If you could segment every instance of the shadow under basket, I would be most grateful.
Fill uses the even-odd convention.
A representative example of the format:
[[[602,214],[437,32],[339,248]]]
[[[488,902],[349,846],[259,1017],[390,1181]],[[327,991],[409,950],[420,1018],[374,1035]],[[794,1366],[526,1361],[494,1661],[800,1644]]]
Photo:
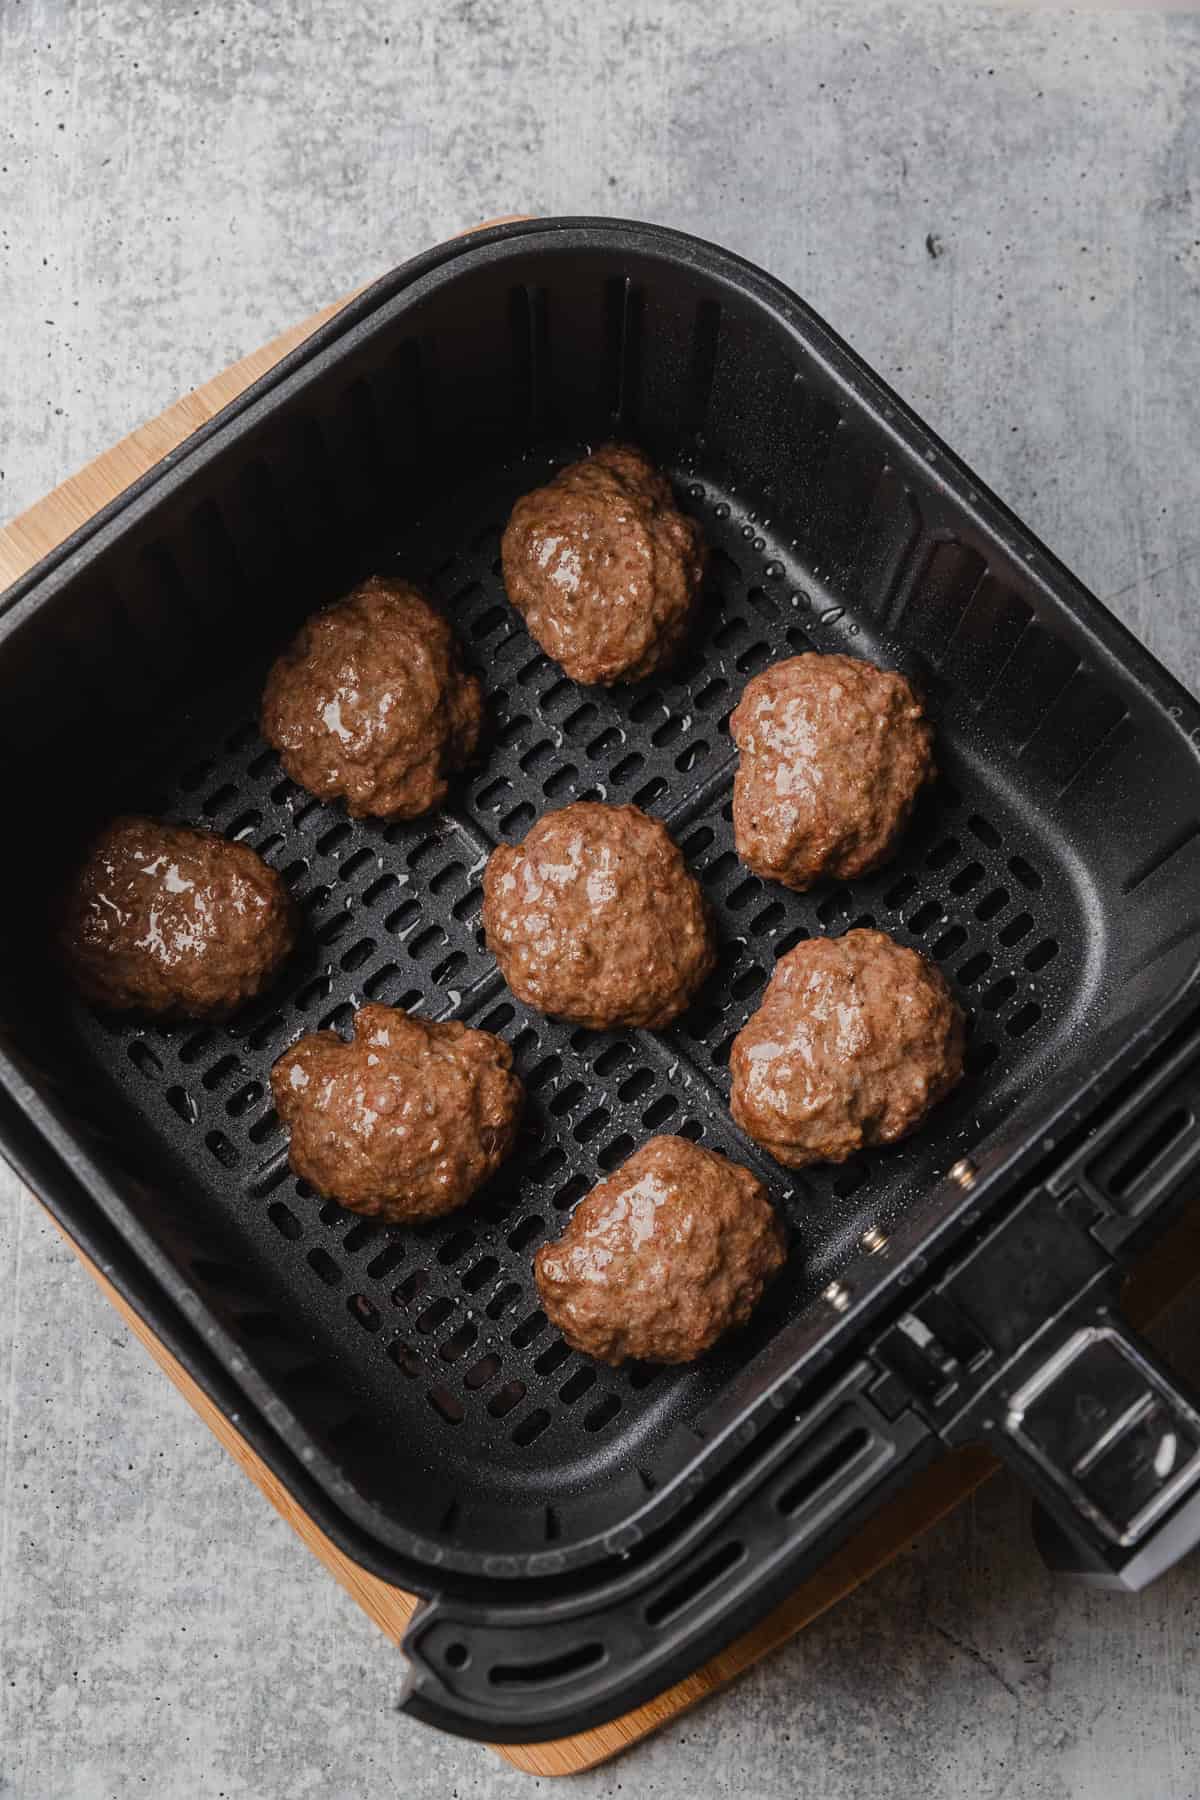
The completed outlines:
[[[1100,1291],[1178,1197],[1197,1147],[1183,1056],[1200,932],[1200,709],[805,307],[768,277],[714,247],[648,226],[569,220],[500,227],[430,253],[374,287],[0,602],[0,725],[10,850],[0,940],[0,1077],[64,1167],[95,1204],[319,1490],[356,1556],[430,1599],[413,1630],[413,1712],[497,1739],[571,1729],[629,1705],[730,1639],[941,1443],[1001,1430],[985,1396],[1017,1393],[1052,1322]],[[935,960],[970,1019],[966,1080],[911,1141],[840,1166],[785,1172],[732,1126],[727,1054],[780,956],[804,938],[869,923]],[[468,1209],[421,1229],[383,1228],[322,1200],[291,1174],[267,1079],[272,1062],[304,1030],[345,1027],[366,998],[483,1026],[509,1041],[529,1099],[518,1153]],[[520,837],[543,811],[584,797],[637,804],[666,821],[714,907],[721,961],[689,1013],[664,1033],[594,1033],[533,1015],[508,994],[482,944],[479,883],[491,847]],[[791,1228],[791,1258],[749,1327],[693,1367],[605,1369],[568,1349],[539,1309],[530,1260],[585,1192],[650,1135],[670,1130],[728,1154],[760,1173]],[[52,893],[91,822],[115,810],[149,810],[248,842],[282,873],[304,911],[304,941],[276,987],[225,1027],[155,1026],[93,1013],[65,994],[47,940]],[[354,821],[291,784],[256,729],[264,670],[307,613],[373,571],[402,573],[438,596],[487,692],[487,740],[441,813],[411,824]],[[752,673],[804,650],[841,651],[903,669],[928,696],[940,768],[892,865],[863,881],[797,895],[748,874],[733,851],[729,714]],[[612,691],[577,686],[539,651],[503,594],[498,541],[514,499],[589,446],[635,440],[663,465],[712,546],[712,574],[684,661],[665,677]],[[1043,1467],[1045,1495],[1095,1536],[1121,1511],[1111,1495],[1083,1503]],[[1038,1459],[1010,1418],[1005,1449],[1038,1486]],[[1186,1494],[1181,1487],[1125,1547],[1132,1551]]]

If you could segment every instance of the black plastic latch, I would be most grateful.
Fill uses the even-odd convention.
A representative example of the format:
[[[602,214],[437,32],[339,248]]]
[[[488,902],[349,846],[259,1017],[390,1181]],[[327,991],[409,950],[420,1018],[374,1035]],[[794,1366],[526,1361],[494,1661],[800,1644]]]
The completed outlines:
[[[946,1437],[956,1439],[955,1422],[1022,1352],[1112,1269],[1112,1260],[1076,1215],[1069,1199],[1056,1199],[1044,1188],[1032,1192],[948,1274],[906,1312],[880,1339],[874,1351],[878,1362],[902,1383],[913,1401]]]
[[[1007,1359],[1029,1344],[1036,1334],[1077,1300],[1113,1264],[1106,1253],[1072,1216],[1069,1208],[1037,1190],[950,1275],[937,1289],[972,1323],[998,1359]]]
[[[1097,1240],[1094,1196],[1075,1188],[1056,1194],[1045,1186],[1033,1192],[879,1340],[875,1356],[949,1445],[985,1441],[1021,1474],[1055,1522],[1039,1531],[1054,1567],[1129,1590],[1142,1586],[1200,1538],[1200,1408],[1118,1314],[1121,1263]]]

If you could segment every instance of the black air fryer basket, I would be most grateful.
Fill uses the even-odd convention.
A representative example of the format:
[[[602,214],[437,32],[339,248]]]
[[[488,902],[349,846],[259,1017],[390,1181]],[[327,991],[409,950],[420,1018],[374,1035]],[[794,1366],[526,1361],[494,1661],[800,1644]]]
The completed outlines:
[[[555,1736],[613,1716],[677,1679],[754,1622],[941,1446],[985,1438],[1021,1470],[1046,1506],[1053,1561],[1130,1588],[1141,1585],[1200,1535],[1200,1416],[1114,1310],[1124,1265],[1175,1213],[1199,1155],[1200,709],[793,295],[736,257],[673,232],[604,220],[500,226],[432,252],[375,286],[2,599],[0,638],[9,866],[0,949],[0,1142],[71,1230],[96,1243],[139,1306],[327,1530],[365,1565],[426,1597],[408,1635],[408,1709],[453,1730],[500,1740]],[[968,1079],[908,1143],[840,1166],[788,1174],[736,1131],[727,1111],[727,1053],[780,955],[804,937],[871,922],[938,961],[970,1017]],[[469,1210],[415,1230],[380,1227],[322,1201],[290,1174],[266,1079],[273,1059],[303,1030],[344,1024],[367,997],[473,1022],[507,1038],[530,1096],[519,1154]],[[488,852],[550,808],[583,796],[635,802],[668,822],[717,913],[721,965],[688,1015],[664,1033],[593,1033],[543,1019],[512,1000],[480,942],[480,876]],[[747,1330],[693,1367],[604,1369],[567,1349],[538,1308],[530,1257],[593,1183],[654,1132],[671,1130],[730,1153],[763,1175],[792,1229],[790,1263]],[[249,841],[280,869],[306,911],[305,943],[279,987],[224,1028],[132,1024],[90,1013],[65,995],[46,948],[47,898],[90,820],[118,808],[156,811]],[[423,580],[441,597],[488,692],[490,739],[443,814],[413,823],[356,822],[290,783],[255,727],[265,666],[304,616],[374,569]],[[941,771],[893,865],[861,882],[798,896],[748,875],[732,849],[728,717],[746,679],[773,659],[807,649],[848,651],[909,672],[929,696]],[[575,686],[536,648],[502,593],[498,538],[514,498],[584,446],[632,437],[665,465],[713,546],[714,580],[687,660],[667,678],[612,692]]]

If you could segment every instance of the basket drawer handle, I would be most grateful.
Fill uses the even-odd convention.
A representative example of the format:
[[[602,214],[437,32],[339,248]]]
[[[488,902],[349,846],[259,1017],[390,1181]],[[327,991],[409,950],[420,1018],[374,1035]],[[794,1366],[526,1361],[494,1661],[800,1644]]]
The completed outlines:
[[[1138,1592],[1200,1541],[1200,1411],[1145,1342],[1103,1302],[1062,1328],[1041,1362],[1007,1398],[1004,1413],[991,1421],[989,1436],[1006,1460],[1021,1473],[1041,1502],[1037,1533],[1039,1546],[1051,1569],[1109,1587]]]

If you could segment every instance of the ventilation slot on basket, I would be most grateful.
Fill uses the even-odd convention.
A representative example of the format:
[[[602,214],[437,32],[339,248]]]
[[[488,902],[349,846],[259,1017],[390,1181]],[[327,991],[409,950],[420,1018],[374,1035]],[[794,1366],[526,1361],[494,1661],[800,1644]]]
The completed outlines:
[[[621,1084],[618,1089],[618,1098],[625,1104],[633,1103],[654,1086],[656,1078],[653,1069],[643,1066],[632,1072]]]
[[[449,1390],[438,1383],[427,1390],[427,1398],[430,1405],[446,1422],[452,1425],[460,1425],[465,1417],[465,1410],[461,1401]]]
[[[586,1367],[580,1367],[567,1379],[559,1390],[559,1398],[564,1405],[571,1406],[594,1386],[598,1378],[594,1370]]]
[[[1009,860],[1009,870],[1027,890],[1033,892],[1039,891],[1043,885],[1043,877],[1024,857],[1015,856]]]
[[[213,1091],[224,1082],[231,1073],[240,1067],[239,1060],[235,1055],[228,1054],[220,1058],[207,1070],[202,1079],[202,1084],[207,1091]]]
[[[537,1215],[529,1215],[520,1221],[508,1237],[509,1247],[516,1253],[524,1253],[545,1232],[545,1224]]]
[[[486,1409],[493,1418],[502,1418],[517,1407],[525,1397],[526,1391],[525,1383],[513,1380],[505,1384],[493,1394]]]
[[[500,1265],[495,1257],[487,1256],[474,1264],[462,1275],[462,1286],[469,1293],[474,1294],[487,1285],[499,1271]]]
[[[493,1666],[489,1673],[489,1680],[493,1685],[503,1687],[545,1687],[566,1681],[603,1663],[608,1656],[603,1644],[592,1642],[536,1662],[501,1664]]]
[[[812,1462],[806,1470],[787,1485],[776,1498],[777,1510],[785,1516],[791,1516],[808,1504],[861,1454],[871,1442],[871,1435],[864,1427],[856,1427]]]
[[[721,321],[721,307],[716,301],[704,300],[698,304],[694,324],[688,377],[683,402],[681,423],[685,433],[695,434],[703,430],[716,368]]]
[[[1155,875],[1170,861],[1190,845],[1200,834],[1200,823],[1193,822],[1179,832],[1171,839],[1133,869],[1122,884],[1122,893],[1129,895]]]
[[[293,1212],[282,1202],[273,1202],[268,1208],[268,1216],[278,1232],[287,1240],[294,1241],[301,1237],[304,1228]]]
[[[421,1360],[416,1351],[406,1341],[395,1339],[387,1345],[387,1355],[406,1378],[413,1379],[421,1372]]]
[[[142,1074],[152,1079],[160,1077],[163,1072],[163,1063],[144,1040],[136,1039],[129,1044],[127,1053],[130,1061]]]
[[[607,401],[615,430],[632,432],[638,414],[641,377],[642,330],[645,298],[643,290],[634,286],[628,278],[610,280],[604,284],[604,306],[607,377]]]
[[[183,1086],[173,1086],[167,1090],[166,1099],[173,1111],[186,1123],[190,1125],[197,1123],[199,1115],[197,1103]]]
[[[347,1309],[351,1317],[367,1331],[373,1333],[381,1329],[382,1317],[377,1307],[364,1295],[360,1293],[349,1296],[347,1303]]]
[[[1035,1002],[1028,1002],[1007,1020],[1005,1027],[1008,1036],[1016,1038],[1024,1035],[1036,1025],[1041,1016],[1042,1010]]]
[[[622,1399],[617,1393],[610,1393],[589,1410],[583,1421],[585,1430],[592,1433],[599,1432],[609,1425],[622,1409]]]
[[[1108,1190],[1114,1199],[1123,1199],[1150,1174],[1161,1160],[1196,1123],[1190,1108],[1176,1107],[1160,1120],[1132,1151],[1128,1152],[1107,1181]]]
[[[424,1335],[428,1335],[438,1330],[452,1314],[454,1309],[453,1302],[444,1296],[435,1300],[421,1312],[416,1321],[417,1329]]]
[[[463,1377],[463,1386],[472,1391],[482,1388],[497,1374],[501,1366],[500,1358],[494,1354],[488,1354],[480,1359],[468,1369]]]
[[[515,1305],[522,1295],[522,1288],[518,1283],[511,1282],[500,1285],[488,1304],[486,1310],[488,1317],[494,1320],[499,1319]]]
[[[461,1325],[454,1335],[443,1343],[440,1347],[439,1353],[443,1360],[450,1362],[456,1361],[469,1351],[478,1340],[478,1329],[469,1321]]]
[[[224,1133],[214,1129],[206,1134],[205,1143],[208,1150],[224,1169],[233,1169],[238,1165],[240,1158],[236,1147]]]
[[[551,1422],[551,1413],[543,1408],[529,1412],[512,1432],[512,1440],[518,1447],[527,1448],[544,1432]]]
[[[226,1111],[231,1118],[239,1118],[253,1107],[263,1098],[264,1090],[263,1086],[258,1080],[246,1083],[232,1094],[226,1101]],[[204,1079],[204,1086],[211,1086],[209,1077],[214,1072],[210,1071]],[[258,1141],[251,1128],[252,1141]]]
[[[601,1170],[607,1174],[619,1166],[632,1152],[635,1146],[635,1140],[630,1134],[624,1133],[613,1140],[598,1154],[597,1161]]]
[[[338,1284],[342,1278],[340,1269],[332,1257],[320,1247],[316,1247],[308,1253],[307,1261],[312,1269],[326,1285],[333,1286]]]
[[[930,946],[929,954],[936,961],[942,961],[966,944],[967,934],[963,927],[953,926],[946,931]]]
[[[728,1573],[745,1559],[745,1548],[739,1541],[724,1544],[645,1607],[646,1624],[657,1629],[698,1601]]]
[[[1034,919],[1027,911],[1016,916],[1000,930],[998,935],[1000,943],[1008,947],[1018,942],[1027,935],[1034,925]]]
[[[372,1279],[381,1280],[385,1278],[395,1270],[403,1260],[406,1253],[405,1242],[401,1239],[397,1239],[385,1246],[367,1265],[367,1273]]]

